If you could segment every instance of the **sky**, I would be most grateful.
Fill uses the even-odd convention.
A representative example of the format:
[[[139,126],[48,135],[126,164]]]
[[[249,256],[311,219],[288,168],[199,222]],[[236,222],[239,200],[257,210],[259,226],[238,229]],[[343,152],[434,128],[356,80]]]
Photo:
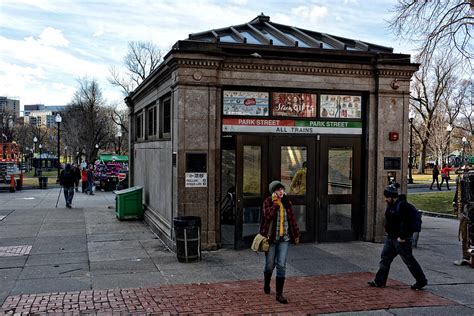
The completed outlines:
[[[305,29],[363,41],[393,48],[395,53],[414,54],[409,44],[397,40],[388,29],[388,21],[391,17],[396,0],[295,0],[291,1],[267,0],[123,0],[0,0],[0,95],[19,100],[21,105],[30,104],[65,105],[69,103],[78,87],[78,78],[92,78],[97,80],[107,101],[112,104],[123,104],[123,95],[120,89],[111,85],[106,79],[111,76],[109,70],[112,65],[123,70],[123,58],[127,51],[127,44],[131,41],[152,41],[166,53],[177,40],[186,39],[190,34],[249,22],[261,13],[269,16],[272,22],[290,25]]]

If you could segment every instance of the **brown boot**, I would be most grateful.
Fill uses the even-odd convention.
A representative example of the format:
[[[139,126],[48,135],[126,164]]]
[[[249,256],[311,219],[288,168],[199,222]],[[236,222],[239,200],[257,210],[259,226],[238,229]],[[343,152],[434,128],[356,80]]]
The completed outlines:
[[[288,300],[283,296],[283,290],[285,281],[285,277],[276,277],[276,299],[279,303],[284,304],[288,304]]]
[[[266,294],[270,294],[271,288],[270,289],[271,276],[272,278],[272,273],[266,273],[265,271],[264,276],[264,293]]]

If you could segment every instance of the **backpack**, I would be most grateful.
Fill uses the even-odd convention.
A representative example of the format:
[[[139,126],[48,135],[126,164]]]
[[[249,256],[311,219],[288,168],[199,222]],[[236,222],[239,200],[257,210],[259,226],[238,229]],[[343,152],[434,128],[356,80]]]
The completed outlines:
[[[412,204],[407,201],[405,201],[407,205],[408,210],[409,224],[408,222],[409,228],[410,232],[419,232],[421,231],[422,221],[422,213]],[[396,206],[396,210],[399,214],[399,209],[400,207],[401,201],[399,201]]]

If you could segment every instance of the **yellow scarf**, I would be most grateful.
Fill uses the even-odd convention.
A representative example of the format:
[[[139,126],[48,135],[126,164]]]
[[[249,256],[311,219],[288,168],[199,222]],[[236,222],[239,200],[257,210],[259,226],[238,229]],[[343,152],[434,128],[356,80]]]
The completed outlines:
[[[284,234],[284,207],[279,198],[275,196],[272,197],[273,202],[277,204],[279,206],[280,210],[280,220],[279,224],[280,230],[279,229],[280,235],[281,238]]]

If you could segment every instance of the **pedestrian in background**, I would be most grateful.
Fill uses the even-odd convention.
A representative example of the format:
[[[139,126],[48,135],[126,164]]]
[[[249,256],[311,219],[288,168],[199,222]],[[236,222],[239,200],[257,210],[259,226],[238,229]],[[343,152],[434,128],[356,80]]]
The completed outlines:
[[[286,263],[288,254],[289,242],[291,241],[298,245],[300,233],[294,214],[291,203],[286,196],[284,185],[279,181],[274,181],[269,184],[269,190],[272,195],[264,200],[263,207],[263,214],[260,229],[260,233],[264,236],[269,236],[270,249],[265,254],[264,281],[264,293],[270,294],[270,284],[273,271],[276,267],[276,299],[279,303],[286,304],[289,302],[283,295],[283,291],[286,275]]]
[[[450,171],[454,170],[454,168],[451,168],[445,164],[442,165],[441,174],[441,178],[442,180],[440,185],[439,188],[441,190],[444,180],[446,183],[447,190],[450,190],[449,185],[449,181],[450,177],[449,172]]]
[[[74,188],[76,180],[76,177],[73,170],[71,166],[71,164],[66,164],[65,169],[61,171],[59,180],[60,184],[63,188],[66,205],[67,209],[72,207],[72,202],[74,194]]]
[[[72,167],[75,177],[75,192],[79,192],[78,191],[79,182],[81,178],[81,173],[79,167],[75,162],[74,164],[73,162]]]
[[[87,182],[88,186],[87,191],[88,191],[90,195],[94,195],[93,189],[94,185],[94,169],[92,164],[89,164],[89,168],[87,172]]]
[[[81,177],[82,189],[82,193],[87,193],[88,184],[87,179],[87,168],[83,168],[81,171]]]
[[[384,191],[384,195],[387,206],[385,213],[385,228],[386,234],[384,246],[381,255],[381,259],[379,264],[379,268],[373,281],[367,283],[372,287],[385,287],[389,273],[391,264],[397,255],[400,255],[402,259],[417,282],[410,287],[414,290],[419,290],[426,286],[428,282],[421,267],[413,255],[412,250],[412,238],[413,232],[410,228],[410,209],[406,199],[402,199],[398,192],[399,184],[395,183],[386,187]]]
[[[441,190],[438,178],[440,172],[437,164],[433,167],[432,174],[432,182],[430,186],[430,190],[432,190],[433,185],[435,182],[436,181],[438,191],[439,190]]]

